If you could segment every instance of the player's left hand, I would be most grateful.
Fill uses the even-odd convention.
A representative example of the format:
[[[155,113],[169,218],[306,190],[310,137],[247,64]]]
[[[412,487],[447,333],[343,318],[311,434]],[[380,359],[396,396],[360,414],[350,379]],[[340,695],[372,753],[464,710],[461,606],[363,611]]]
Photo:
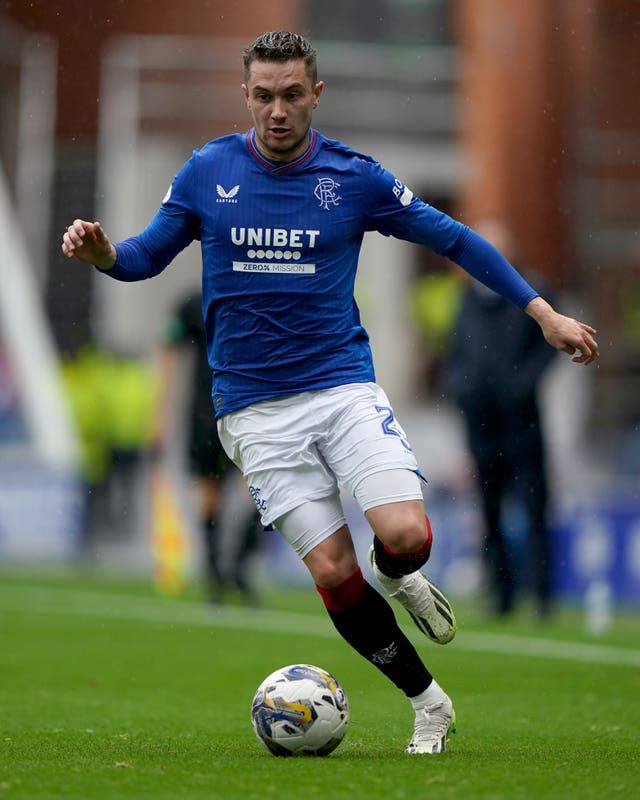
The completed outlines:
[[[555,348],[571,355],[573,362],[586,365],[594,361],[599,355],[597,342],[594,337],[596,331],[593,327],[571,318],[558,315],[560,319],[556,321],[551,330],[547,332],[543,326],[543,332],[548,343]]]
[[[531,301],[525,310],[531,316],[539,323],[546,341],[556,349],[571,355],[574,363],[588,365],[597,359],[599,354],[598,345],[595,337],[596,329],[584,323],[556,312],[546,301],[539,297]]]

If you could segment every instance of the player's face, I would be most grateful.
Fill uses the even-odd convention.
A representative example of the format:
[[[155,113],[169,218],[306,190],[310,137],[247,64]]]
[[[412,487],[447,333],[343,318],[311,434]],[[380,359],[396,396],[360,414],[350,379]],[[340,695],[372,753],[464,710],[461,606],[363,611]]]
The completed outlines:
[[[307,73],[304,61],[299,59],[286,62],[275,62],[255,61],[251,63],[248,82],[243,87],[247,105],[252,117],[256,133],[256,142],[261,153],[270,159],[278,161],[291,161],[303,153],[307,146],[313,110],[317,105],[323,86],[322,81],[314,85]]]

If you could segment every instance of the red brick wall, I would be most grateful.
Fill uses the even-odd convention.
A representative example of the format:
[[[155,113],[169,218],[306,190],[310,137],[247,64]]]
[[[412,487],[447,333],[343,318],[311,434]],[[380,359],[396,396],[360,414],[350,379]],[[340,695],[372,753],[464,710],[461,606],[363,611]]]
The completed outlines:
[[[220,0],[130,0],[126,2],[111,0],[62,0],[34,3],[29,0],[6,0],[1,7],[8,16],[28,30],[51,34],[57,39],[59,51],[57,132],[60,138],[75,140],[94,140],[97,131],[100,56],[105,40],[114,34],[129,33],[185,34],[244,38],[248,42],[264,31],[279,28],[297,29],[299,23],[299,0],[255,0],[247,2],[231,2]]]

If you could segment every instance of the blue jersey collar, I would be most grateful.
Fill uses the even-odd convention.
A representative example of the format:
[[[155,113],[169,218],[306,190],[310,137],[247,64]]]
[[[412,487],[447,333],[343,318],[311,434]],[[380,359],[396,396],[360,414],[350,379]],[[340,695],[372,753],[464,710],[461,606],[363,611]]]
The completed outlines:
[[[310,160],[316,151],[318,140],[317,132],[312,128],[310,132],[309,144],[305,151],[297,158],[290,162],[279,162],[268,159],[260,153],[255,141],[255,129],[253,128],[248,131],[246,138],[247,147],[253,156],[262,166],[266,168],[274,174],[279,174],[290,171],[301,166]]]

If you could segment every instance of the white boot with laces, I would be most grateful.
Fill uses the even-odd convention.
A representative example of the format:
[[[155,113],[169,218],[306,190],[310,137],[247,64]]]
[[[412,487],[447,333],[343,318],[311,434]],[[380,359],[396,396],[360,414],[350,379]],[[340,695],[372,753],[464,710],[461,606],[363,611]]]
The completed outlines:
[[[406,749],[408,754],[436,754],[445,752],[447,744],[447,737],[449,733],[455,733],[456,727],[455,713],[451,700],[434,679],[428,689],[419,696],[410,699],[415,711],[415,724],[413,736]]]

